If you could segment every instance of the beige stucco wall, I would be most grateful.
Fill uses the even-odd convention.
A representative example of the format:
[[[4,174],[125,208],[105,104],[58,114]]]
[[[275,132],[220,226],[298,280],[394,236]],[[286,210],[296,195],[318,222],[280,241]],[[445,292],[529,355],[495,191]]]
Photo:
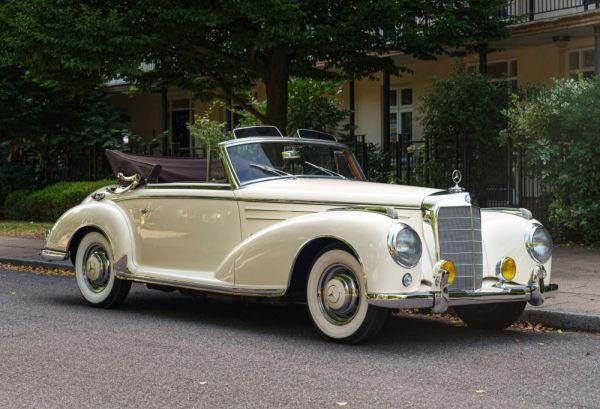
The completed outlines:
[[[159,93],[144,94],[135,96],[130,96],[123,93],[115,93],[110,96],[111,102],[118,108],[124,111],[129,118],[128,128],[135,134],[142,136],[145,141],[150,141],[154,136],[158,137],[161,132],[161,98]]]
[[[143,137],[145,142],[150,142],[153,137],[159,138],[162,131],[161,93],[154,93],[135,95],[132,96],[122,92],[115,92],[110,95],[110,99],[113,104],[127,115],[129,119],[128,128],[134,133]],[[211,102],[198,99],[193,101],[191,110],[191,115],[202,115],[210,108]],[[178,99],[191,99],[192,95],[187,91],[175,88],[170,88],[167,93],[169,102]],[[216,106],[211,111],[210,118],[219,121],[225,121],[225,112],[223,108]]]
[[[516,59],[518,66],[518,82],[520,87],[524,87],[529,83],[537,84],[541,82],[548,82],[550,78],[567,77],[567,55],[569,51],[593,47],[594,41],[591,35],[575,37],[563,48],[558,47],[551,41],[552,35],[548,34],[534,44],[529,40],[510,39],[509,45],[502,51],[491,53],[488,57],[488,62]],[[396,62],[412,70],[397,77],[393,76],[390,82],[392,88],[409,87],[413,88],[413,139],[417,140],[422,137],[422,130],[419,119],[421,100],[433,78],[449,78],[456,60],[451,58],[442,58],[432,61],[415,61],[399,55]],[[355,81],[355,108],[356,134],[365,134],[367,142],[381,143],[382,137],[382,75],[380,74],[371,79],[363,79]],[[161,102],[159,93],[148,94],[131,97],[121,93],[111,95],[113,103],[128,113],[131,121],[129,127],[133,132],[142,136],[148,141],[154,136],[161,135]],[[203,114],[208,109],[210,102],[197,100],[193,103],[193,114]],[[169,99],[190,98],[190,94],[186,91],[173,88],[168,91]],[[220,121],[225,121],[225,111],[221,106],[212,111],[211,118]],[[462,65],[477,64],[479,57],[475,54],[462,58]],[[261,101],[265,98],[264,86],[260,85],[253,90],[255,96]],[[348,93],[348,83],[340,96],[345,107],[349,108]]]
[[[488,63],[516,59],[518,67],[518,82],[520,87],[524,87],[528,84],[548,83],[551,78],[568,77],[567,55],[569,51],[593,47],[593,36],[574,39],[564,48],[560,48],[551,42],[551,36],[549,36],[549,42],[536,45],[528,45],[520,46],[517,42],[512,48],[494,52],[488,55]],[[413,139],[417,140],[422,137],[422,130],[419,120],[420,115],[419,110],[421,99],[434,78],[448,78],[456,59],[444,58],[433,61],[410,61],[403,64],[413,72],[390,78],[391,88],[408,87],[413,88]],[[357,134],[365,134],[368,142],[381,143],[382,135],[382,76],[378,75],[373,79],[363,79],[355,82],[355,98]],[[467,55],[462,60],[462,65],[478,64],[478,54]],[[345,106],[348,106],[348,87],[344,87],[344,96]]]

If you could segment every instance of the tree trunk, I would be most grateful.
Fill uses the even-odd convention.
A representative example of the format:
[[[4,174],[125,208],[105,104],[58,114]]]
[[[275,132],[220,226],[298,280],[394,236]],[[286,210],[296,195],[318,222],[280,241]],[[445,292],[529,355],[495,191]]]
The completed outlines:
[[[268,59],[268,68],[266,78],[263,78],[266,90],[267,104],[267,124],[278,127],[284,135],[286,134],[287,122],[288,90],[289,71],[288,67],[289,63],[287,55],[279,50],[274,50]]]

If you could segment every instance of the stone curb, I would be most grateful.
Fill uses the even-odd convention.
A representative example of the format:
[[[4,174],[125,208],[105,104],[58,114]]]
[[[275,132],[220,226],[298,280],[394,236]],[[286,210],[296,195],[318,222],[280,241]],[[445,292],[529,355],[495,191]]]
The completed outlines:
[[[73,270],[72,264],[65,262],[48,262],[41,260],[28,259],[24,258],[6,257],[0,257],[0,263],[8,263],[18,265],[30,266],[46,268],[53,269],[62,269]]]
[[[554,328],[572,330],[594,332],[600,332],[600,315],[589,314],[585,313],[558,311],[542,310],[526,309],[521,316],[521,320],[537,324],[537,323]]]

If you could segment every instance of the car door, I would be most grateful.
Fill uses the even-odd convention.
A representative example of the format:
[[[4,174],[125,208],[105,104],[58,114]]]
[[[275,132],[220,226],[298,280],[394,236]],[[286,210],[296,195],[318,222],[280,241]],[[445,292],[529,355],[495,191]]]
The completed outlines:
[[[120,201],[120,205],[127,214],[132,225],[135,244],[135,263],[139,270],[138,274],[157,279],[190,282],[209,285],[233,285],[233,261],[228,261],[227,257],[232,250],[241,240],[239,212],[233,192],[228,184],[216,183],[171,183],[167,184],[150,184],[131,193],[135,194],[131,199]]]

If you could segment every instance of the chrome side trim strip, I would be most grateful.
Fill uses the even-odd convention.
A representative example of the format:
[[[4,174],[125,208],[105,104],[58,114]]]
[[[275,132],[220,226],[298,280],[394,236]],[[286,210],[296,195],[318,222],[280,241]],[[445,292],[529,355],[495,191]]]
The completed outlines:
[[[353,206],[328,209],[327,211],[355,211],[372,212],[381,214],[389,217],[393,219],[397,219],[398,215],[394,207],[388,206],[363,205],[362,205],[357,205]]]
[[[281,221],[288,220],[288,218],[287,217],[279,216],[246,216],[245,219],[248,220],[264,220],[277,221]]]
[[[44,248],[41,252],[41,256],[44,260],[49,261],[63,261],[68,259],[69,257],[69,252],[54,250],[46,248]]]
[[[209,190],[232,190],[232,188],[229,184],[219,183],[192,183],[175,183],[153,184],[147,184],[141,188],[144,189],[186,189]]]
[[[216,286],[199,284],[176,280],[162,279],[152,278],[138,274],[134,274],[129,271],[116,271],[115,274],[118,278],[141,283],[162,285],[214,293],[242,296],[271,297],[280,297],[285,293],[286,289],[252,289]]]
[[[227,197],[211,196],[183,195],[165,195],[154,194],[150,195],[129,196],[113,198],[112,201],[117,202],[126,200],[143,199],[195,199],[218,200],[237,200],[238,202],[253,203],[266,203],[289,204],[337,206],[345,207],[352,206],[352,203],[331,202],[325,201],[298,200],[276,199],[252,198],[243,198]],[[418,206],[413,207],[409,206],[400,207],[396,205],[358,204],[359,206],[392,207],[396,209],[411,210],[420,210]]]
[[[113,202],[120,202],[128,200],[132,200],[155,199],[197,199],[214,200],[233,201],[237,200],[233,197],[206,196],[188,195],[171,195],[151,194],[146,195],[130,196],[121,197],[117,197],[112,199]]]

